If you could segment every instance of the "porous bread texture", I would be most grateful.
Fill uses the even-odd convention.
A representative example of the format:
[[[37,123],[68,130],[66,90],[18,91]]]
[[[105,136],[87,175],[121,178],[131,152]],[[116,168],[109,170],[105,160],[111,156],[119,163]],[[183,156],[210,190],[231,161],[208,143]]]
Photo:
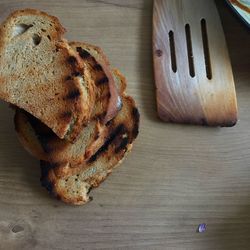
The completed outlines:
[[[111,173],[113,169],[121,163],[127,153],[131,150],[133,142],[138,135],[139,123],[139,113],[134,101],[132,98],[123,94],[122,100],[123,105],[117,116],[107,124],[106,123],[105,136],[102,140],[102,144],[94,153],[90,154],[85,162],[80,164],[71,164],[70,162],[58,163],[49,163],[41,160],[41,169],[42,173],[41,180],[42,185],[51,193],[59,199],[67,203],[78,205],[84,204],[90,200],[89,193],[92,187],[97,187]],[[26,135],[26,149],[28,146],[28,150],[32,150],[36,149],[36,154],[41,146],[36,147],[37,137],[33,135],[34,141],[31,138],[29,129],[27,129],[28,133]],[[119,87],[120,91],[124,92],[126,87],[126,83],[125,79],[118,70],[114,70],[114,75]]]
[[[31,9],[14,11],[0,26],[0,98],[12,104],[25,110],[36,117],[53,130],[58,137],[74,141],[80,133],[83,124],[88,122],[92,111],[94,100],[94,87],[93,80],[89,71],[84,62],[62,37],[65,30],[61,25],[58,19],[43,12]]]
[[[16,110],[14,121],[17,134],[20,141],[26,150],[38,159],[54,163],[60,164],[69,162],[72,165],[81,164],[88,160],[90,156],[94,154],[103,143],[107,137],[109,132],[108,127],[100,122],[100,116],[96,116],[96,113],[93,114],[91,121],[88,125],[82,129],[80,135],[74,144],[71,143],[66,140],[59,139],[52,131],[37,119],[17,108]],[[114,69],[113,72],[113,76],[120,93],[122,95],[126,87],[126,79],[118,70]],[[105,94],[103,96],[101,91],[96,98],[97,102],[102,102],[105,98]]]
[[[100,149],[89,159],[87,163],[74,166],[70,166],[69,164],[52,164],[42,161],[41,164],[41,183],[52,195],[66,203],[77,205],[81,205],[86,203],[91,200],[89,193],[91,189],[97,187],[110,175],[114,168],[118,166],[123,160],[125,156],[132,148],[133,143],[138,134],[139,124],[139,113],[132,98],[128,96],[123,96],[123,108],[113,120],[109,123],[109,134],[106,140]]]
[[[121,104],[120,93],[117,88],[114,77],[111,70],[110,63],[108,59],[101,48],[97,46],[91,44],[80,42],[70,42],[70,46],[76,50],[79,54],[81,58],[87,62],[93,68],[94,74],[95,83],[97,87],[96,90],[96,99],[99,101],[96,101],[94,109],[94,115],[100,118],[104,124],[110,120],[115,117],[115,116],[121,108]]]

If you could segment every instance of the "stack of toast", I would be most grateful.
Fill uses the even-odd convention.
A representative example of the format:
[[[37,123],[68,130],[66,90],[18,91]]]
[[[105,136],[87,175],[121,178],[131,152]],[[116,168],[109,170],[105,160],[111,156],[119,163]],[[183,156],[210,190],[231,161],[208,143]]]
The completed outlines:
[[[32,9],[14,11],[0,26],[0,98],[9,103],[15,110],[14,124],[19,140],[26,150],[40,161],[41,173],[41,184],[55,197],[67,203],[79,205],[84,204],[90,200],[89,193],[91,189],[98,186],[122,161],[127,153],[131,150],[133,143],[138,134],[139,124],[139,112],[132,97],[126,95],[126,78],[116,69],[112,69],[107,58],[99,47],[81,42],[69,42],[62,37],[65,31],[57,18],[40,11]]]

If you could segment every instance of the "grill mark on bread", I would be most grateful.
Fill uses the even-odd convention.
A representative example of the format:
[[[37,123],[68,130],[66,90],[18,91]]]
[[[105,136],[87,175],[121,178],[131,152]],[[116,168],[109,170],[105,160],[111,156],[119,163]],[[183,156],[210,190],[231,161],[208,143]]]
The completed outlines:
[[[76,71],[72,73],[72,75],[67,76],[65,79],[65,81],[68,81],[73,80],[73,77],[77,77],[81,76],[81,73]]]
[[[136,138],[139,132],[139,125],[140,115],[138,110],[135,106],[132,110],[132,115],[134,119],[134,124],[136,124],[136,126],[134,126],[132,133],[132,137],[135,138]]]
[[[77,90],[70,91],[66,97],[66,99],[72,100],[73,99],[77,99],[81,94],[79,90],[80,89],[75,89]]]
[[[96,71],[103,71],[103,69],[101,65],[97,63],[93,66],[93,69]]]
[[[99,132],[95,135],[94,140],[96,140],[100,137],[100,133]]]
[[[117,148],[116,146],[115,153],[118,153],[123,150],[126,150],[128,143],[129,145],[129,141],[128,137],[126,137],[122,139],[119,146]]]
[[[109,121],[106,123],[107,128],[108,127],[112,124],[113,119]]]
[[[77,47],[76,49],[79,54],[81,58],[86,59],[92,56],[91,55],[88,51],[87,51],[80,47]]]
[[[96,82],[97,85],[107,84],[109,81],[108,77],[104,76],[106,77],[103,77]]]
[[[73,76],[67,76],[65,79],[65,81],[68,81],[73,80],[72,77]]]
[[[77,62],[76,58],[73,56],[69,56],[67,60],[70,65],[74,66]]]
[[[117,126],[110,134],[104,143],[98,151],[92,156],[90,158],[88,161],[88,163],[92,163],[98,159],[101,155],[103,153],[107,150],[110,145],[118,136],[126,131],[126,128],[124,124],[121,124]]]
[[[108,98],[106,99],[110,99],[111,95],[110,91],[109,93],[108,91],[107,95],[102,98],[103,99]]]
[[[72,116],[73,115],[71,111],[67,111],[61,114],[61,117],[64,121],[64,119],[67,120],[71,120]]]
[[[76,71],[74,72],[73,72],[72,76],[77,77],[81,76],[81,73],[77,71]]]

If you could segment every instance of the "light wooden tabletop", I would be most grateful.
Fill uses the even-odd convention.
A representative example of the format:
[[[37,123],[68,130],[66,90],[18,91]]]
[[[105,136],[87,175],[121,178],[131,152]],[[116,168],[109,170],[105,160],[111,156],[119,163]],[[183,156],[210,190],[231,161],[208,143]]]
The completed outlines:
[[[85,41],[102,46],[114,66],[120,69],[128,79],[128,91],[137,101],[141,114],[141,123],[140,134],[132,152],[121,166],[97,189],[92,191],[93,201],[85,206],[77,207],[66,205],[49,197],[45,190],[40,186],[39,179],[40,172],[38,161],[29,156],[20,145],[15,134],[13,124],[13,112],[6,103],[0,102],[0,249],[170,249],[188,249],[192,250],[215,249],[239,250],[250,249],[250,69],[249,30],[235,17],[222,0],[217,2],[223,22],[233,67],[237,91],[240,120],[234,128],[212,128],[166,124],[158,120],[156,113],[154,84],[152,68],[151,38],[152,0],[78,0],[65,1],[53,0],[36,1],[0,0],[1,21],[13,9],[27,7],[39,8],[59,17],[63,24],[68,30],[67,39]],[[199,223],[207,223],[206,233],[197,233],[196,230]]]

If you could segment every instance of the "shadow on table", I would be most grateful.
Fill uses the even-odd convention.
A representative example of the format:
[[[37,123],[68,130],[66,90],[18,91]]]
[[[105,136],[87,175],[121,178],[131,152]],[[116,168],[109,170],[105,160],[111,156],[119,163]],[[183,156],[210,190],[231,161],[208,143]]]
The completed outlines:
[[[235,80],[236,84],[236,89],[241,87],[240,85],[240,81],[237,81],[238,76],[243,74],[250,79],[250,51],[249,47],[250,41],[250,36],[249,29],[240,19],[229,7],[226,2],[227,1],[222,1],[216,0],[216,4],[220,15],[224,31],[230,57]]]
[[[155,86],[153,70],[152,46],[152,19],[153,1],[145,1],[143,7],[141,11],[141,23],[139,33],[140,38],[139,59],[139,75],[141,96],[144,114],[146,115],[148,119],[155,121],[161,121],[157,116],[156,102],[155,91]]]
[[[10,109],[6,103],[0,100],[0,111],[1,115],[0,124],[1,122],[0,131],[0,153],[1,157],[0,164],[0,173],[2,172],[5,176],[5,186],[6,190],[11,190],[13,183],[20,183],[17,185],[29,185],[31,192],[37,193],[40,197],[47,196],[46,192],[43,189],[40,184],[40,172],[39,161],[34,158],[27,153],[18,140],[18,138],[14,128],[14,123],[13,118],[14,114],[14,110]],[[6,178],[11,179],[7,182]]]

